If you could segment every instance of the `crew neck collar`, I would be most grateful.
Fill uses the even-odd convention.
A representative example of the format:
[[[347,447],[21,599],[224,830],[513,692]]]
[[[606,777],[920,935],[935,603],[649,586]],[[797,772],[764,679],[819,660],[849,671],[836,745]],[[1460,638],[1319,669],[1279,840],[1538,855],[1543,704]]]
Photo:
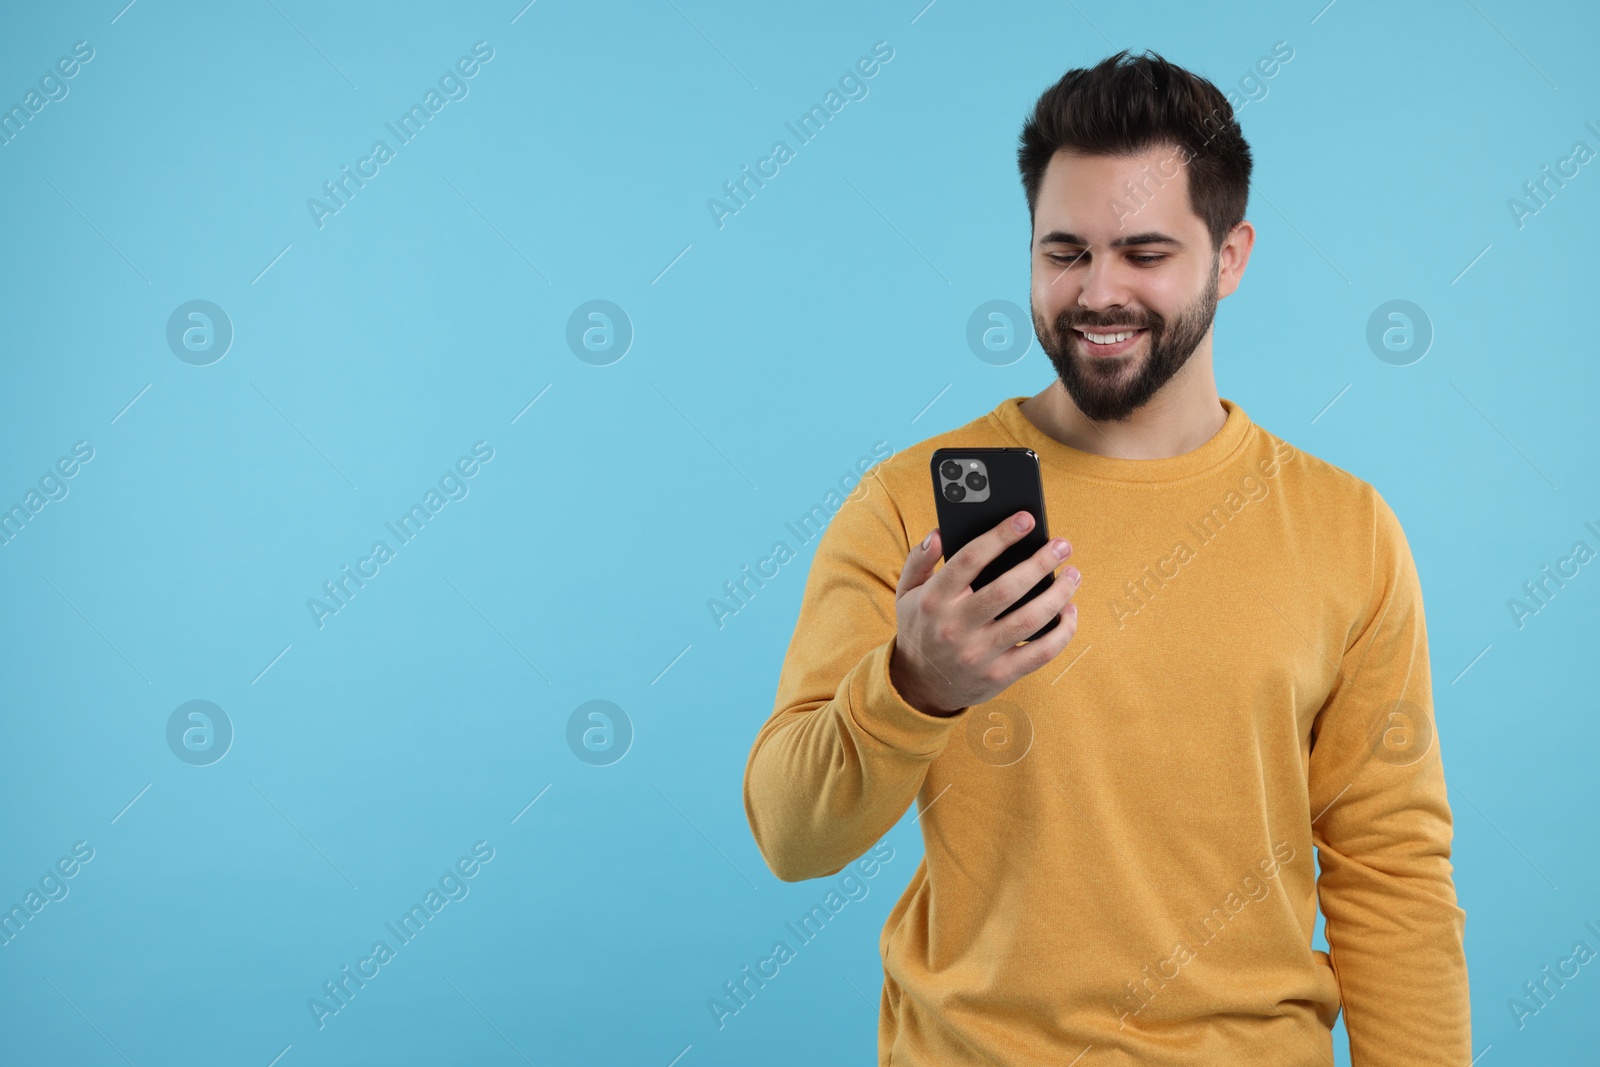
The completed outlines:
[[[1149,486],[1175,482],[1205,473],[1223,464],[1241,448],[1253,425],[1245,411],[1234,401],[1218,397],[1227,414],[1223,426],[1208,440],[1193,450],[1177,456],[1152,459],[1132,459],[1085,452],[1048,436],[1022,413],[1020,405],[1031,397],[1017,396],[1002,401],[988,416],[1005,434],[1038,453],[1042,466],[1089,478]]]

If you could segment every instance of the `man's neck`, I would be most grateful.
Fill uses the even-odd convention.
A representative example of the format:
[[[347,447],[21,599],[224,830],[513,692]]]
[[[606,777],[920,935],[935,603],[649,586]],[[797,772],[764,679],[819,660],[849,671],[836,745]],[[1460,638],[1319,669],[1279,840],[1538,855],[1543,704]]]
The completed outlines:
[[[1197,367],[1202,354],[1197,352],[1180,372],[1124,422],[1091,420],[1074,404],[1059,379],[1019,406],[1025,417],[1046,435],[1083,452],[1114,458],[1159,459],[1182,455],[1200,447],[1218,433],[1228,417],[1216,390],[1208,359]]]

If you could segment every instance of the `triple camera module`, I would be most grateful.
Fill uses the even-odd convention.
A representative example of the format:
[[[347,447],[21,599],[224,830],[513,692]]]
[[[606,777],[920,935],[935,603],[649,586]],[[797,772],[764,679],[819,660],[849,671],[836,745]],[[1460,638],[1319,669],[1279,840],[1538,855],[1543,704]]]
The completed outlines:
[[[959,460],[947,459],[940,464],[941,490],[944,498],[952,502],[980,502],[988,499],[990,495],[989,480],[986,467],[981,460],[973,458]]]

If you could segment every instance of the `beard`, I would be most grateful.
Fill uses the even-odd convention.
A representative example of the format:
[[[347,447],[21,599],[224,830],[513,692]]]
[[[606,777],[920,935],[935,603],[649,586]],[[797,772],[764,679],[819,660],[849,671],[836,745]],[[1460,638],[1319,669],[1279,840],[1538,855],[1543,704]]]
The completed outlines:
[[[1051,361],[1062,384],[1080,411],[1093,421],[1126,421],[1184,366],[1212,326],[1218,301],[1217,260],[1215,256],[1210,278],[1201,295],[1171,322],[1156,313],[1098,315],[1075,308],[1061,312],[1050,331],[1029,302],[1035,333]],[[1075,327],[1092,330],[1107,324],[1120,324],[1149,330],[1127,353],[1113,357],[1090,357],[1083,348],[1090,343],[1075,332]],[[1146,347],[1149,353],[1141,359],[1137,353],[1139,345]]]

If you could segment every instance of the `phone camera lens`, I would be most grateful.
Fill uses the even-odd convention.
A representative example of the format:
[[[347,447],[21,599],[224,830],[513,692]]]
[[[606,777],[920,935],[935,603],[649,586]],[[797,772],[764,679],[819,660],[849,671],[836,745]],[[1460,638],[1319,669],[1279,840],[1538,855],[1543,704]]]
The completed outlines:
[[[951,482],[944,485],[944,494],[947,499],[953,502],[958,502],[964,499],[966,492],[962,485],[957,482]]]
[[[974,471],[967,474],[965,481],[966,486],[974,491],[981,491],[987,486],[987,479],[982,473]]]
[[[941,466],[941,472],[944,478],[953,481],[959,479],[962,473],[960,465],[953,460],[945,460]]]

